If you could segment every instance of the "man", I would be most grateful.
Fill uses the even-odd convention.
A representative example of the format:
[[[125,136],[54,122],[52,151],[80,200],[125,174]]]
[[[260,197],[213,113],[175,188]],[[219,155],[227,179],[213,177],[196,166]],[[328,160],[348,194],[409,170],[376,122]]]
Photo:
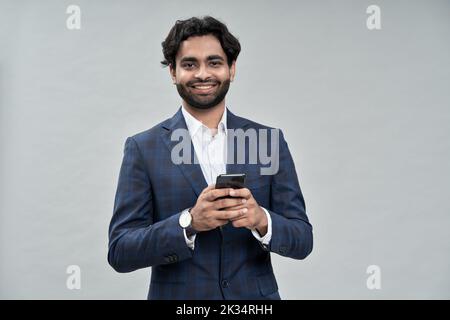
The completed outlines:
[[[239,41],[230,33],[224,24],[211,17],[178,20],[162,44],[165,59],[162,64],[169,67],[170,75],[182,99],[182,106],[175,115],[152,128],[127,139],[119,179],[110,229],[108,261],[117,272],[127,272],[152,266],[149,299],[281,299],[270,259],[270,252],[297,259],[304,259],[312,251],[312,228],[308,220],[293,161],[281,131],[267,143],[271,152],[277,153],[277,168],[270,174],[261,174],[264,163],[260,161],[250,161],[252,154],[246,153],[244,163],[237,161],[240,148],[230,130],[253,131],[267,131],[271,128],[234,115],[225,106],[225,96],[235,75],[236,61],[240,51]],[[215,178],[222,173],[246,173],[246,188],[215,188]],[[193,146],[194,161],[179,162],[174,156],[180,130],[188,132],[189,146]],[[256,135],[258,148],[263,139]]]

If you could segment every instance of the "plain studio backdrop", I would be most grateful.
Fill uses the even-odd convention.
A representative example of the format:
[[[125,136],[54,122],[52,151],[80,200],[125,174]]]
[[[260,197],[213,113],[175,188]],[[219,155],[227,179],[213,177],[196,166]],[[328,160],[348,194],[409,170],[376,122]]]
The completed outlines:
[[[282,299],[341,299],[450,298],[450,124],[450,1],[128,1],[0,1],[0,73],[1,133],[0,297],[8,299],[146,299],[151,269],[145,269],[127,274],[116,273],[107,263],[107,235],[125,139],[150,127],[175,114],[181,101],[166,69],[161,67],[161,43],[176,20],[209,14],[223,20],[242,43],[242,51],[237,62],[237,73],[225,103],[234,113],[283,130],[295,162],[309,217],[314,227],[314,251],[305,261],[299,261],[271,254]],[[71,30],[66,27],[67,7],[74,4],[81,8],[81,30]],[[368,5],[377,4],[381,10],[381,30],[369,30],[366,25]],[[81,271],[81,289],[69,290],[67,286],[67,266],[78,265]],[[381,273],[381,289],[369,290],[367,267],[377,265]]]

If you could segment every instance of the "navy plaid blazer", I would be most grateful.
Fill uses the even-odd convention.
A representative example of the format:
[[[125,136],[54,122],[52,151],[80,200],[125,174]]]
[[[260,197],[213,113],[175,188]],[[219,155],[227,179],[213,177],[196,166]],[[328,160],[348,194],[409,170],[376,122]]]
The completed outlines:
[[[148,299],[281,299],[271,263],[270,252],[296,259],[303,259],[311,253],[313,244],[312,227],[307,218],[304,201],[291,155],[281,129],[279,133],[279,171],[273,175],[260,175],[261,161],[250,165],[247,151],[245,164],[231,163],[226,165],[227,173],[246,173],[246,184],[259,205],[267,209],[272,219],[272,237],[268,247],[264,247],[247,228],[234,228],[230,222],[224,227],[196,234],[195,251],[188,247],[178,220],[182,211],[195,205],[198,196],[207,185],[199,164],[174,164],[171,160],[171,150],[180,141],[171,141],[171,134],[175,129],[187,127],[180,108],[174,116],[148,130],[128,138],[125,143],[123,162],[121,166],[109,233],[108,263],[118,272],[130,272],[141,268],[152,267]],[[271,128],[235,115],[228,110],[227,129],[267,129]]]

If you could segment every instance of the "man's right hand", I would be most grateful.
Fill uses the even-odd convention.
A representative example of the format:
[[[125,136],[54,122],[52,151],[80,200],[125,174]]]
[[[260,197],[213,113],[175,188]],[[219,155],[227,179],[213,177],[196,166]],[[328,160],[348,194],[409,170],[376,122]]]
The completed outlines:
[[[244,205],[243,198],[228,198],[218,199],[229,195],[232,188],[215,189],[215,185],[213,184],[205,188],[200,194],[194,207],[190,211],[192,218],[192,227],[198,232],[211,230],[226,224],[231,220],[242,216],[247,212],[247,208],[241,208],[234,210],[221,211],[220,209],[229,208]]]

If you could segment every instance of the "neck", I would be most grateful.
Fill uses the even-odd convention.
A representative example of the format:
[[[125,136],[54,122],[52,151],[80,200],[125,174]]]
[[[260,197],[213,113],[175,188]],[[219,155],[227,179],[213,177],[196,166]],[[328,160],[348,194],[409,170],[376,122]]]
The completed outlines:
[[[222,116],[225,109],[225,100],[223,100],[217,105],[211,108],[207,109],[200,109],[192,107],[183,100],[182,104],[187,111],[195,118],[201,122],[206,126],[211,129],[217,129]]]

